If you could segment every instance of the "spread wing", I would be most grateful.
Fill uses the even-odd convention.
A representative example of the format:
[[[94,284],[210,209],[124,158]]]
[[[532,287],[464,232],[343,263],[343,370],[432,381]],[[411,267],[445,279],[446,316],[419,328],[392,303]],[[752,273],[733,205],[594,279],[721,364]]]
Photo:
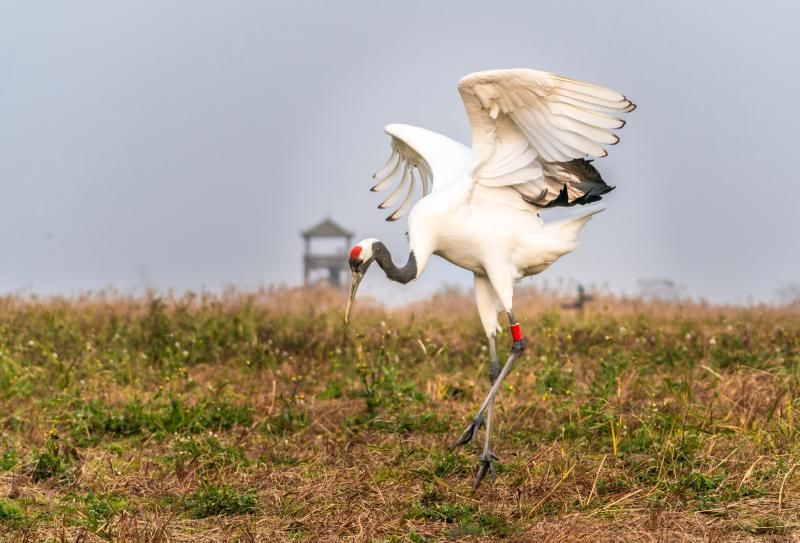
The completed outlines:
[[[463,78],[458,86],[472,126],[475,160],[474,179],[477,185],[488,188],[511,187],[526,201],[540,207],[586,203],[599,199],[599,195],[611,190],[585,158],[607,156],[603,145],[614,145],[620,140],[612,131],[626,124],[615,115],[631,111],[636,107],[623,95],[610,89],[544,72],[526,69],[508,69],[473,73]]]
[[[394,186],[388,196],[378,207],[384,209],[400,204],[397,208],[386,220],[391,221],[397,220],[407,213],[413,201],[415,190],[419,184],[423,196],[470,173],[473,163],[472,151],[464,145],[442,135],[422,128],[401,124],[386,125],[385,130],[391,137],[392,154],[386,164],[373,175],[378,182],[370,189],[375,192],[384,190]]]

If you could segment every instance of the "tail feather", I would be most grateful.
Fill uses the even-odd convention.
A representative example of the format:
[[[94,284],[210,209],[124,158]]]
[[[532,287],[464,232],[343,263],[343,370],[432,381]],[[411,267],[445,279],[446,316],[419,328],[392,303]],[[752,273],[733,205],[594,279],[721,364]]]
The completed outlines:
[[[555,233],[556,231],[564,244],[573,244],[577,245],[579,233],[588,221],[596,214],[605,210],[605,206],[600,205],[589,208],[584,208],[581,213],[553,222],[550,226]]]
[[[521,267],[522,275],[532,275],[540,273],[561,257],[573,251],[579,245],[578,236],[581,230],[594,214],[604,210],[603,205],[596,205],[588,208],[583,208],[579,213],[571,213],[562,219],[544,222],[543,232],[536,236],[530,247],[530,253],[522,255],[520,260],[526,264]]]

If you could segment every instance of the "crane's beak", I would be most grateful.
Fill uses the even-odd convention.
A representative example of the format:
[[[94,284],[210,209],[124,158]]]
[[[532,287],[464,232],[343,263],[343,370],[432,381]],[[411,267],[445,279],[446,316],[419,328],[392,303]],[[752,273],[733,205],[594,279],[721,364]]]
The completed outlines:
[[[346,308],[344,320],[346,325],[348,323],[350,311],[359,285],[364,276],[364,272],[352,272],[351,279],[351,283],[348,300]]]

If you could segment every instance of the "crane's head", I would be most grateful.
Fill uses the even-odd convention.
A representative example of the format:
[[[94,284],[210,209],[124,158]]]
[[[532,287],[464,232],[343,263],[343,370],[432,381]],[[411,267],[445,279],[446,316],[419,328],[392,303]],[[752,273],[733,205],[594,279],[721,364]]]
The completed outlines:
[[[348,322],[350,312],[358,287],[368,268],[375,258],[375,253],[374,246],[380,241],[374,238],[369,238],[359,242],[350,250],[349,257],[349,264],[351,271],[351,285],[345,315],[345,323]]]

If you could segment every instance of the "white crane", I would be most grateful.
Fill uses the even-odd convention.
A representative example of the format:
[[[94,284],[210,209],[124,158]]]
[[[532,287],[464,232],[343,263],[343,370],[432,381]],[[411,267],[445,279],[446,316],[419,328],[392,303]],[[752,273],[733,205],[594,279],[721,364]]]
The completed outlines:
[[[525,348],[522,331],[512,309],[513,285],[518,279],[542,272],[558,258],[576,249],[578,233],[592,215],[604,209],[596,205],[573,217],[545,224],[538,214],[542,208],[593,203],[614,188],[606,184],[587,158],[607,156],[602,144],[615,145],[620,139],[611,132],[625,125],[616,115],[636,108],[623,94],[603,87],[529,69],[509,69],[472,73],[457,84],[472,127],[472,148],[426,129],[395,123],[384,128],[391,137],[392,156],[374,176],[378,183],[370,190],[379,192],[400,181],[378,208],[400,205],[386,220],[393,221],[408,213],[409,260],[403,267],[395,266],[385,245],[374,237],[361,241],[350,250],[351,286],[345,317],[346,323],[359,284],[371,263],[376,261],[390,279],[404,284],[420,276],[433,253],[473,273],[477,307],[489,344],[490,362],[489,369],[490,389],[477,414],[453,446],[472,442],[485,422],[486,436],[474,487],[478,487],[488,471],[494,477],[493,455],[490,444],[494,400],[502,381]],[[513,341],[509,358],[502,369],[496,356],[495,335],[500,329],[498,312],[507,314]],[[423,197],[411,208],[416,182],[420,181]]]

